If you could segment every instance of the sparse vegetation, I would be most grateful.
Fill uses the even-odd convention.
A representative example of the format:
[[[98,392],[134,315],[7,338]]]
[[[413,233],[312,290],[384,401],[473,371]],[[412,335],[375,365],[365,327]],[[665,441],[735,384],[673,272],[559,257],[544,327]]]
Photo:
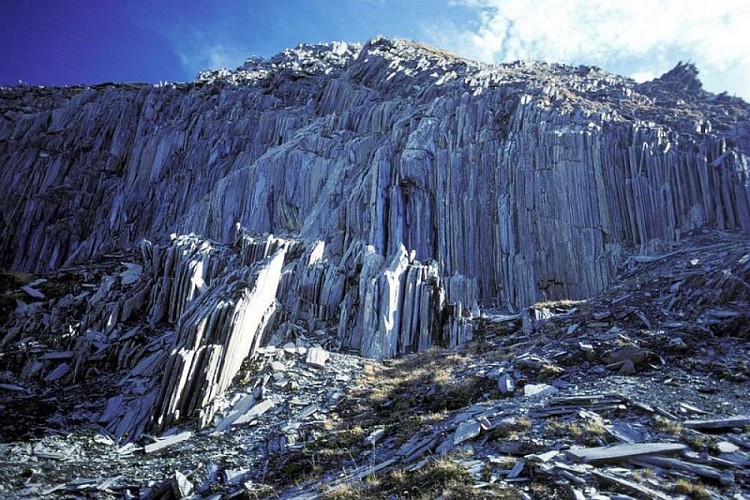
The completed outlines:
[[[507,424],[499,426],[489,432],[489,439],[500,439],[519,440],[524,435],[530,431],[532,427],[532,422],[526,416],[519,416],[521,417],[512,418]]]
[[[678,437],[682,436],[684,429],[680,422],[665,418],[666,417],[656,416],[654,422],[654,429],[660,432],[662,432]]]
[[[321,494],[321,498],[328,500],[334,500],[354,498],[365,499],[398,498],[409,498],[426,500],[434,498],[453,499],[516,498],[517,494],[509,490],[502,490],[495,488],[484,490],[473,488],[474,480],[467,470],[460,464],[449,457],[445,457],[431,462],[424,467],[412,472],[396,471],[385,474],[381,477],[370,476],[361,482],[351,482],[326,491]]]
[[[712,440],[707,436],[699,432],[692,430],[688,430],[683,431],[682,437],[685,442],[692,448],[697,451],[708,451],[712,444]]]
[[[683,440],[687,444],[696,451],[708,451],[712,445],[712,441],[710,437],[700,432],[691,429],[687,429],[679,422],[668,419],[663,417],[657,416],[654,422],[654,428],[658,431],[662,432]]]
[[[694,500],[707,500],[712,498],[711,494],[705,486],[700,481],[690,481],[686,479],[678,479],[675,484],[674,489],[675,493],[683,494]]]
[[[562,300],[552,300],[548,301],[540,302],[534,305],[535,308],[545,308],[555,310],[560,310],[565,311],[581,305],[585,305],[586,301],[578,300],[570,300],[564,299]]]
[[[591,446],[597,446],[601,444],[598,440],[608,433],[601,422],[593,420],[563,422],[554,418],[550,418],[545,425],[545,435],[549,438],[563,438],[570,439],[576,443]]]
[[[467,355],[435,349],[383,363],[371,362],[365,365],[363,379],[340,409],[340,418],[327,420],[321,430],[324,436],[308,443],[301,451],[272,459],[274,482],[299,484],[322,473],[356,467],[359,463],[357,459],[367,447],[363,440],[376,428],[385,428],[384,439],[391,438],[398,447],[425,426],[442,420],[447,412],[465,407],[482,400],[488,395],[497,396],[494,382],[484,378],[463,376],[459,372],[468,362]],[[512,429],[519,432],[526,431],[532,426],[528,419],[521,417]],[[444,464],[430,469],[432,475],[446,473]],[[391,477],[388,484],[399,485],[399,477]],[[345,494],[337,489],[331,495]]]
[[[458,372],[468,361],[467,356],[433,349],[422,354],[412,355],[389,362],[386,366],[371,365],[365,369],[366,378],[373,382],[372,387],[362,388],[359,395],[360,402],[370,407],[371,416],[387,426],[396,423],[403,425],[411,421],[421,424],[423,418],[430,419],[432,415],[447,411],[455,410],[482,400],[486,394],[491,394],[495,388],[493,382],[483,378],[458,376]]]

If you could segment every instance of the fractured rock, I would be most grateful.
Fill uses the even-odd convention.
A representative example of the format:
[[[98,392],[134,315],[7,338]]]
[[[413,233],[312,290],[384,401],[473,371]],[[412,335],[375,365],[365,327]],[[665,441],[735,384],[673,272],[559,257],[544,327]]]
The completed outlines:
[[[526,384],[524,387],[524,395],[528,397],[530,396],[545,395],[553,394],[559,391],[556,387],[546,384]]]
[[[305,360],[306,363],[316,367],[323,367],[330,356],[329,352],[319,347],[313,347],[307,350],[307,356]]]
[[[481,427],[479,422],[473,419],[465,422],[461,422],[455,432],[453,438],[453,445],[458,445],[479,435],[481,431]]]

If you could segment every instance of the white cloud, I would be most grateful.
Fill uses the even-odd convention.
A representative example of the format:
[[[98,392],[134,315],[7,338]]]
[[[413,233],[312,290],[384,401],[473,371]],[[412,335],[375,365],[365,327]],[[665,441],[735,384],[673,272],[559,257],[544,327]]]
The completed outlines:
[[[196,75],[204,69],[235,68],[241,64],[249,54],[247,48],[240,45],[234,45],[223,41],[201,31],[193,31],[189,32],[172,33],[170,37],[182,64],[187,70]]]
[[[630,75],[635,81],[640,83],[651,80],[659,76],[651,71],[637,71],[630,74]]]
[[[597,65],[611,71],[642,78],[663,73],[675,65],[678,60],[689,60],[697,64],[706,88],[715,92],[727,90],[750,99],[750,21],[750,6],[746,0],[716,0],[712,2],[701,0],[565,0],[453,0],[453,4],[474,9],[480,20],[478,27],[470,29],[453,25],[451,30],[439,25],[429,33],[433,42],[480,60],[495,62],[505,62],[520,59],[536,59],[574,64]]]

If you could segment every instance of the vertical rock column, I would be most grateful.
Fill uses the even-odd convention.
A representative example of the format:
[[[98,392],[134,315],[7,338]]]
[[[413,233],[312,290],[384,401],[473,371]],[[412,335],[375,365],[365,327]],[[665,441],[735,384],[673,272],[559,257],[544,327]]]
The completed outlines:
[[[415,259],[415,252],[410,253],[402,246],[387,266],[373,246],[366,246],[360,253],[356,288],[350,287],[342,302],[339,326],[339,338],[342,345],[359,351],[362,355],[378,359],[389,358],[401,353],[420,351],[436,346],[455,346],[471,340],[473,331],[468,319],[478,311],[476,302],[477,290],[476,280],[459,275],[451,277],[447,281],[440,277],[437,263],[433,261],[425,264]]]
[[[275,310],[275,299],[285,255],[285,249],[279,249],[271,256],[257,263],[248,269],[232,272],[195,301],[178,321],[176,332],[176,344],[167,362],[152,416],[153,430],[162,430],[180,419],[197,417],[201,428],[209,423],[215,411],[214,402],[230,385],[245,358],[257,349],[264,330]]]

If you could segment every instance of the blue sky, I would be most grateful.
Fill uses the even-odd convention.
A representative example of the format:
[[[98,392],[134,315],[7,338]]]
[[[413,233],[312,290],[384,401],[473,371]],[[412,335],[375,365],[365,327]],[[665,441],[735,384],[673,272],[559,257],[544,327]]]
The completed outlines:
[[[715,92],[725,91],[750,99],[750,3],[745,0],[473,0],[81,0],[3,0],[0,9],[0,84],[15,84],[20,80],[32,84],[56,85],[113,81],[184,81],[193,79],[201,69],[239,66],[249,55],[269,56],[302,42],[364,41],[377,35],[417,40],[488,62],[535,59],[596,66],[641,80],[653,78],[673,67],[679,59],[696,62],[706,89]]]

